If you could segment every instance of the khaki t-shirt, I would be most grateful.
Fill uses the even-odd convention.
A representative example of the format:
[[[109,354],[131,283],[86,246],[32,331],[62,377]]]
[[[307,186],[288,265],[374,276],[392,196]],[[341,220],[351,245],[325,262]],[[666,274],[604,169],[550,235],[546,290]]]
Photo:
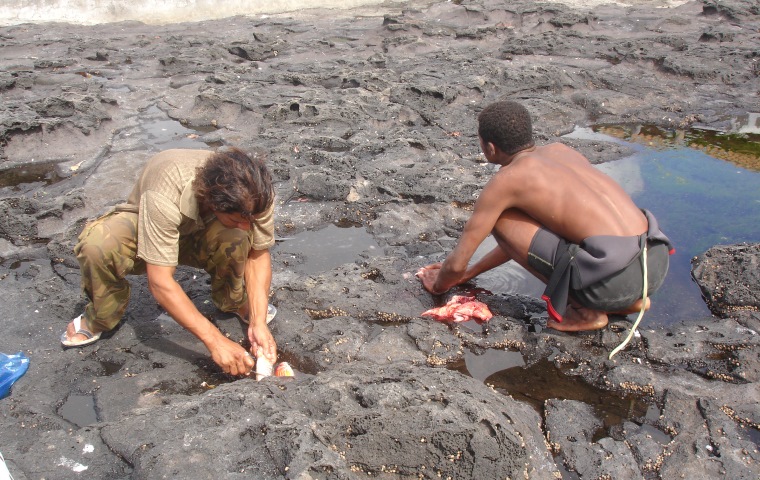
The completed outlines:
[[[206,150],[173,149],[161,152],[149,159],[126,203],[117,206],[114,210],[138,213],[138,256],[149,264],[163,266],[176,266],[178,262],[180,237],[204,229],[206,225],[200,215],[198,203],[192,189],[192,184],[196,170],[214,152]],[[272,247],[275,243],[273,217],[274,204],[262,217],[252,222],[249,237],[253,250],[264,250]]]

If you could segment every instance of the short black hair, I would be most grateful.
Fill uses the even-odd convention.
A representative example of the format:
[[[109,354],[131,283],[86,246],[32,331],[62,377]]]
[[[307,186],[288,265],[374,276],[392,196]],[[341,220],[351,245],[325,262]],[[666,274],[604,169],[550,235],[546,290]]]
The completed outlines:
[[[492,143],[505,153],[511,155],[535,145],[533,138],[531,118],[527,109],[522,105],[514,101],[498,101],[486,107],[478,116],[478,134],[486,143]]]
[[[260,155],[249,155],[237,148],[233,147],[219,150],[211,155],[203,165],[197,168],[196,177],[193,183],[194,192],[197,198],[215,211],[227,213],[240,213],[244,218],[251,219],[264,212],[273,204],[275,195],[271,175],[266,166],[264,157]]]

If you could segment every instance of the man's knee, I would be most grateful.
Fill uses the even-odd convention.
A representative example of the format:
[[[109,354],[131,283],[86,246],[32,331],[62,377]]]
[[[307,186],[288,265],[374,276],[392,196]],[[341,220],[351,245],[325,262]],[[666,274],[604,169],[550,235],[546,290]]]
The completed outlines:
[[[76,257],[82,267],[94,265],[101,265],[106,263],[106,256],[101,245],[92,243],[88,241],[80,242],[76,247],[75,250]]]
[[[78,242],[74,249],[75,256],[82,259],[102,260],[110,257],[114,254],[130,257],[135,257],[137,235],[136,228],[136,219],[132,219],[129,215],[137,216],[135,214],[119,213],[104,216],[88,224],[78,238]]]
[[[246,261],[251,247],[247,232],[239,229],[222,229],[212,233],[214,237],[208,239],[207,248],[208,248],[206,260],[202,264],[203,268],[210,274],[221,277],[242,277]]]
[[[136,259],[133,252],[129,250],[124,250],[112,242],[98,242],[90,240],[88,241],[80,242],[75,249],[75,253],[81,269],[85,271],[101,270],[111,272],[107,275],[122,278],[127,274],[136,273],[141,273],[140,269],[136,269]]]
[[[217,258],[221,256],[227,259],[231,262],[237,263],[241,263],[245,262],[251,248],[249,236],[247,232],[239,229],[225,229],[218,233],[215,244],[218,246],[214,254]]]
[[[221,310],[227,312],[237,311],[245,302],[244,276],[246,260],[250,251],[250,242],[247,232],[239,229],[227,229],[216,233],[214,245],[215,246],[205,270],[211,275],[212,289],[212,299],[215,305]]]

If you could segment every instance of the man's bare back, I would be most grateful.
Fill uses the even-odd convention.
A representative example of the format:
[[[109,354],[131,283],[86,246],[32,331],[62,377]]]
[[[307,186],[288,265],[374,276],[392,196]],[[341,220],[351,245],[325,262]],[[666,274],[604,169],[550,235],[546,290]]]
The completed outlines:
[[[640,210],[618,184],[590,164],[586,158],[575,150],[561,143],[555,143],[550,145],[534,147],[516,155],[511,162],[503,166],[487,184],[481,196],[481,202],[495,202],[503,211],[509,208],[517,208],[560,236],[576,244],[588,237],[598,235],[628,236],[641,234],[647,227],[646,219]]]

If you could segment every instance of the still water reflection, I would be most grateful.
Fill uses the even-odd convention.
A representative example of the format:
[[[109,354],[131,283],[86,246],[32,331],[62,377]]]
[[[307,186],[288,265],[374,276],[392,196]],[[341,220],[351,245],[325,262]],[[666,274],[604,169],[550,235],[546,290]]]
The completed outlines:
[[[316,274],[327,271],[339,266],[359,259],[360,255],[373,256],[380,254],[380,247],[370,234],[361,226],[350,224],[332,224],[318,230],[306,231],[292,237],[280,239],[274,250],[284,258],[289,258],[289,266],[299,273],[308,274]]]

